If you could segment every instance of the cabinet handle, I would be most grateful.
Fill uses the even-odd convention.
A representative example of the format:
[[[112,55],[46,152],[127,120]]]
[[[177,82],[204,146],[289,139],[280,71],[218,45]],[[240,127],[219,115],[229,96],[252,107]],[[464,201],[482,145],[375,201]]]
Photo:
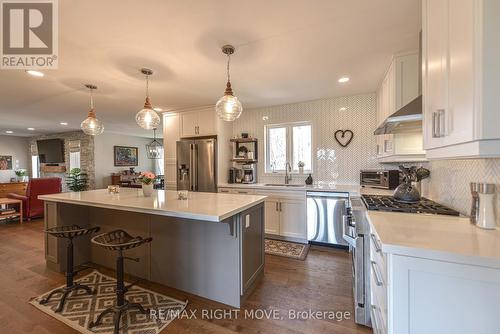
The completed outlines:
[[[376,240],[376,236],[372,233],[371,235],[370,233],[370,236],[375,247],[376,252],[380,253],[382,250],[380,245],[377,239]]]
[[[437,109],[436,111],[432,113],[432,136],[433,138],[437,138],[444,137],[446,132],[445,123],[446,125],[445,118],[445,109]]]
[[[375,334],[379,334],[381,332],[379,331],[380,329],[377,315],[377,311],[378,311],[376,306],[372,304],[371,307],[373,312],[372,313],[373,316],[372,319],[373,324],[372,324],[374,328],[374,332]]]
[[[277,211],[279,211],[278,207],[279,203],[277,201],[275,204],[276,209],[275,207],[276,212]]]
[[[439,135],[441,137],[447,136],[446,135],[446,120],[445,115],[446,117],[446,113],[445,109],[440,109],[437,111],[438,117]]]
[[[282,209],[282,204],[283,203],[279,202],[279,210],[281,213]]]
[[[379,275],[378,270],[376,266],[376,262],[372,261],[371,260],[371,265],[372,271],[374,275],[376,285],[378,286],[382,286],[383,284],[383,282]]]

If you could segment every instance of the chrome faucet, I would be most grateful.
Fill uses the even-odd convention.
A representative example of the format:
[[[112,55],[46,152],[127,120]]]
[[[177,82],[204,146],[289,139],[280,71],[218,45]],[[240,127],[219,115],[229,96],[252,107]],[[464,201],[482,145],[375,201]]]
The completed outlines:
[[[290,163],[288,162],[286,162],[285,169],[285,184],[289,184],[289,183],[292,179],[291,173],[292,169]]]

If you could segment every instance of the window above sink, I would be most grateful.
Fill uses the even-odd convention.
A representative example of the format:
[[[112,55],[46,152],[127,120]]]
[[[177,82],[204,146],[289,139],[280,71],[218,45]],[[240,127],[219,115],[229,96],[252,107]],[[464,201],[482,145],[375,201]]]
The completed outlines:
[[[287,162],[291,163],[292,173],[298,173],[299,169],[298,165],[299,161],[304,162],[304,173],[312,173],[312,126],[310,122],[301,122],[299,123],[285,123],[265,126],[265,141],[264,145],[265,151],[265,174],[284,174]]]

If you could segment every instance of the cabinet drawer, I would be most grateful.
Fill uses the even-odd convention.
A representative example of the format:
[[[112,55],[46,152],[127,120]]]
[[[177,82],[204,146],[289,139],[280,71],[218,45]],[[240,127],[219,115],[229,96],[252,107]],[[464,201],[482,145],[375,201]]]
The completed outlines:
[[[378,237],[375,233],[371,232],[370,235],[370,260],[376,263],[378,269],[382,279],[385,283],[387,280],[387,273],[386,254],[382,252],[381,243]]]
[[[381,321],[386,323],[388,318],[387,307],[387,292],[388,294],[387,286],[387,282],[380,277],[380,269],[378,268],[376,263],[372,261],[370,268],[370,278],[371,296],[372,304],[376,305],[379,308]]]
[[[370,309],[370,311],[372,326],[374,334],[386,334],[387,332],[387,323],[383,317],[382,312],[379,305],[380,305],[377,299],[372,294],[372,301]]]

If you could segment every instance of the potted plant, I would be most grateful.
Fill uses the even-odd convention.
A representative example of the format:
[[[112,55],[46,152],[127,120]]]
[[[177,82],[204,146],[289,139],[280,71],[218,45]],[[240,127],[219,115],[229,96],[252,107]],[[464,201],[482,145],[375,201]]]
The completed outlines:
[[[299,174],[303,174],[304,172],[305,163],[302,161],[300,161],[298,162]]]
[[[154,187],[154,181],[156,180],[156,176],[154,173],[150,172],[142,172],[140,177],[139,178],[140,183],[141,181],[144,198],[145,197],[149,197],[152,195]]]
[[[16,169],[15,172],[17,179],[18,182],[24,182],[26,177],[26,170],[22,169]]]
[[[87,190],[88,184],[88,178],[87,174],[83,172],[80,168],[74,168],[70,170],[69,174],[67,174],[66,179],[66,184],[69,190],[76,192],[84,191]]]

